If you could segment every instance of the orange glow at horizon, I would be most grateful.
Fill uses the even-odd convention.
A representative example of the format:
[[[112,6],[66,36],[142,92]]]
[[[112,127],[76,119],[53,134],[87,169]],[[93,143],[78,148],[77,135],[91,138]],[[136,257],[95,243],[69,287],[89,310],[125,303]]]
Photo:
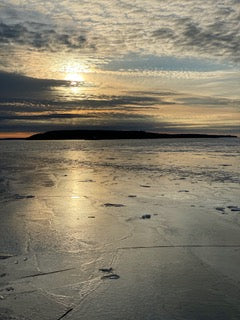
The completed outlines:
[[[32,135],[38,133],[36,132],[0,132],[0,139],[4,139],[13,138],[11,139],[18,138],[26,138]]]

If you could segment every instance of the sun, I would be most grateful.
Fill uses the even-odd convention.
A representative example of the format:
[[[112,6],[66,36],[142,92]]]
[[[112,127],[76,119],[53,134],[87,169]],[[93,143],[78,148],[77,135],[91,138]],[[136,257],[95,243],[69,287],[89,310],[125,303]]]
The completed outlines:
[[[80,73],[68,73],[67,75],[66,73],[65,80],[68,81],[69,81],[72,86],[75,86],[79,84],[79,82],[84,82],[84,78],[82,74]]]
[[[77,61],[73,61],[72,59],[67,59],[67,62],[62,65],[61,71],[63,74],[63,76],[64,80],[68,81],[70,86],[75,87],[79,87],[84,81],[85,83],[85,74],[86,74],[90,72],[90,68],[86,62],[82,61],[81,63]]]

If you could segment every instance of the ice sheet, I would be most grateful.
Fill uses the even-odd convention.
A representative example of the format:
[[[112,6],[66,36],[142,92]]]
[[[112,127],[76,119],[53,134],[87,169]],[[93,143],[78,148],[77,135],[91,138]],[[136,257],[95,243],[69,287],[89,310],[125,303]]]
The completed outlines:
[[[240,293],[238,268],[240,261],[240,204],[239,139],[185,139],[167,140],[92,141],[0,141],[0,319],[54,320],[61,319],[145,319],[207,319],[240,319]]]

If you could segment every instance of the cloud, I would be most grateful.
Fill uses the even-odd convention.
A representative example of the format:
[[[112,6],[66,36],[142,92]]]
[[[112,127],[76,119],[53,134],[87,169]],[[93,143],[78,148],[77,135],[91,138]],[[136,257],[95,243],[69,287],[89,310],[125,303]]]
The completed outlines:
[[[208,54],[212,56],[220,57],[224,57],[225,59],[229,59],[235,62],[240,62],[240,36],[239,29],[234,26],[230,25],[223,21],[216,21],[213,23],[206,25],[202,25],[198,22],[195,22],[190,19],[185,19],[184,24],[180,19],[178,26],[181,30],[180,34],[175,36],[174,41],[177,46],[194,52],[195,51],[201,54]]]
[[[35,79],[15,74],[0,73],[0,124],[2,132],[22,131],[27,132],[36,132],[49,130],[83,128],[134,129],[141,130],[183,132],[189,131],[196,132],[203,130],[208,133],[215,127],[215,131],[222,132],[226,131],[233,132],[239,130],[238,111],[239,99],[204,96],[173,91],[147,90],[123,91],[117,95],[96,93],[94,88],[85,88],[93,90],[91,94],[74,97],[74,94],[69,100],[69,91],[72,87],[67,86],[65,81]],[[12,98],[12,91],[16,92]],[[5,91],[6,87],[11,90]]]
[[[54,52],[64,48],[73,49],[82,49],[87,47],[87,40],[85,35],[70,33],[72,34],[62,33],[58,33],[53,29],[51,29],[46,25],[35,23],[19,24],[21,23],[8,25],[0,22],[0,42],[3,44],[15,44],[19,45],[28,46],[37,49],[48,50]]]
[[[107,61],[114,60],[127,56],[131,53],[146,56],[165,56],[179,58],[190,57],[214,60],[215,58],[233,63],[240,63],[239,1],[233,0],[202,0],[201,2],[193,0],[174,0],[170,2],[153,0],[146,1],[142,0],[132,3],[127,0],[111,0],[111,7],[108,0],[101,0],[94,3],[90,1],[65,0],[60,2],[56,0],[50,2],[46,0],[42,1],[25,0],[23,6],[15,1],[2,0],[0,18],[0,35],[2,56],[7,56],[8,48],[12,50],[12,55],[10,59],[17,59],[25,53],[17,50],[36,51],[53,52],[57,55],[70,52],[80,59],[87,54],[93,65],[97,65],[99,59]]]
[[[101,68],[105,70],[112,71],[122,71],[120,72],[129,71],[127,72],[152,71],[156,72],[159,71],[165,71],[200,72],[209,72],[223,70],[229,70],[231,67],[231,65],[226,63],[224,64],[217,61],[190,57],[180,58],[169,56],[143,55],[138,55],[133,53],[123,57],[119,59],[114,59],[109,62],[102,65]]]
[[[157,38],[160,39],[174,39],[176,36],[174,30],[170,29],[172,28],[166,27],[162,27],[152,32],[152,36]]]
[[[181,97],[178,99],[178,103],[182,103],[184,104],[196,106],[201,106],[203,109],[205,105],[208,109],[210,107],[208,106],[214,107],[218,107],[220,106],[225,107],[229,106],[234,107],[239,107],[240,105],[240,101],[239,99],[235,99],[216,97],[209,97],[193,96],[189,96],[187,97]]]

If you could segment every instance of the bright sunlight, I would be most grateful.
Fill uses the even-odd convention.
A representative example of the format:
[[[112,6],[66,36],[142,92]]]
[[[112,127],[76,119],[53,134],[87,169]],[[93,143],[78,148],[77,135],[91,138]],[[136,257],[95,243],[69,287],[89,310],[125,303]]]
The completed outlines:
[[[69,73],[65,76],[65,80],[70,81],[71,85],[74,86],[78,84],[80,82],[84,82],[84,76],[83,78],[82,74],[78,73]]]

